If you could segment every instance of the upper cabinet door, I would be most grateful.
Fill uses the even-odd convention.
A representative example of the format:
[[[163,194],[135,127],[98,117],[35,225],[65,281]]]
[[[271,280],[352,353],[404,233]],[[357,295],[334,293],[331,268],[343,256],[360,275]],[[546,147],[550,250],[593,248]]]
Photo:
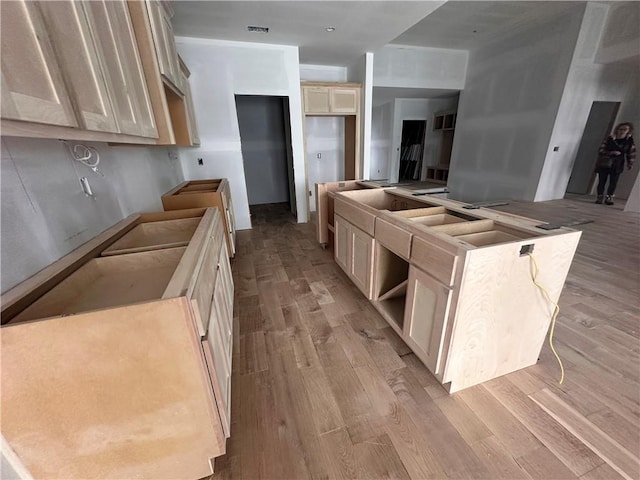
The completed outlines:
[[[157,0],[148,0],[147,4],[152,33],[161,75],[173,85],[178,91],[182,92],[181,86],[182,82],[181,75],[173,31],[169,16],[167,12]]]
[[[1,114],[2,118],[62,126],[77,127],[78,125],[64,82],[46,33],[37,4],[31,1],[3,1],[0,27],[2,50],[1,60],[2,80],[2,91]]]
[[[106,82],[92,37],[89,24],[82,3],[70,0],[38,2],[42,11],[44,22],[68,86],[81,122],[81,128],[95,131],[117,133],[118,127],[110,100]]]
[[[351,88],[330,88],[330,94],[331,112],[338,113],[357,113],[358,109],[358,90]]]
[[[83,3],[90,22],[108,81],[108,85],[120,133],[157,138],[157,131],[144,75],[126,2],[122,0],[96,0]]]
[[[191,91],[189,83],[189,80],[185,74],[181,72],[182,81],[183,89],[185,96],[185,100],[187,111],[188,128],[191,140],[191,144],[195,146],[200,144],[199,134],[198,133],[196,121],[194,105]]]
[[[304,109],[305,113],[330,113],[330,102],[329,87],[303,87],[304,103]]]

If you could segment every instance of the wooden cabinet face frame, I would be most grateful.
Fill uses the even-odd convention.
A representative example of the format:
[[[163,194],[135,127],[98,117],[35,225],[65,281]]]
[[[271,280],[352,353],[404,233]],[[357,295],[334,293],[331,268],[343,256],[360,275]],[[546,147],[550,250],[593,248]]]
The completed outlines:
[[[336,262],[345,272],[349,272],[350,244],[350,224],[337,214],[334,219],[335,238],[334,243],[334,257]]]

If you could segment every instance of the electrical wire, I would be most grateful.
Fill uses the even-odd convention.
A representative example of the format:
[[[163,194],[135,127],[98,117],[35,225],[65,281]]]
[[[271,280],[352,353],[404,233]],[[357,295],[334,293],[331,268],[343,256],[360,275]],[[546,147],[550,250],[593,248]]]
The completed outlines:
[[[556,321],[558,315],[560,310],[558,304],[552,300],[546,288],[537,281],[539,270],[537,262],[534,256],[531,252],[526,253],[531,259],[534,270],[532,273],[532,278],[533,282],[538,289],[540,289],[547,301],[554,305],[554,311],[551,320],[551,324],[549,334],[549,344],[552,351],[555,356],[560,367],[561,373],[559,384],[563,384],[565,373],[563,364],[553,344],[553,339]]]
[[[104,176],[97,168],[100,162],[100,155],[96,148],[82,144],[76,144],[72,146],[65,140],[60,140],[68,149],[72,159],[81,163],[91,169],[96,173],[102,176]],[[91,162],[89,160],[95,156],[95,160]]]

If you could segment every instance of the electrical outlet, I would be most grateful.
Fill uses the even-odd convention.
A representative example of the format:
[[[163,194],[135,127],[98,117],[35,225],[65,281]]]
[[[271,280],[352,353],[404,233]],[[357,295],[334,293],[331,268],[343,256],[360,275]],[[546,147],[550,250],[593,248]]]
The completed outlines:
[[[522,245],[521,249],[520,250],[520,257],[528,255],[529,253],[533,253],[534,248],[534,244],[528,244],[526,245]]]
[[[203,166],[204,164],[203,160],[202,158],[198,158],[197,161],[199,166]]]

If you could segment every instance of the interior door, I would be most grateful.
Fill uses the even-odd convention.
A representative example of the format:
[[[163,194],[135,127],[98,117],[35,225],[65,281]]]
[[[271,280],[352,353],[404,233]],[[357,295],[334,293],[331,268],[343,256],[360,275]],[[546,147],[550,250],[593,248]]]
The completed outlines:
[[[597,158],[599,148],[604,138],[611,132],[621,102],[593,102],[587,122],[573,167],[572,172],[567,188],[567,193],[585,194],[589,193],[595,179],[595,165]]]

